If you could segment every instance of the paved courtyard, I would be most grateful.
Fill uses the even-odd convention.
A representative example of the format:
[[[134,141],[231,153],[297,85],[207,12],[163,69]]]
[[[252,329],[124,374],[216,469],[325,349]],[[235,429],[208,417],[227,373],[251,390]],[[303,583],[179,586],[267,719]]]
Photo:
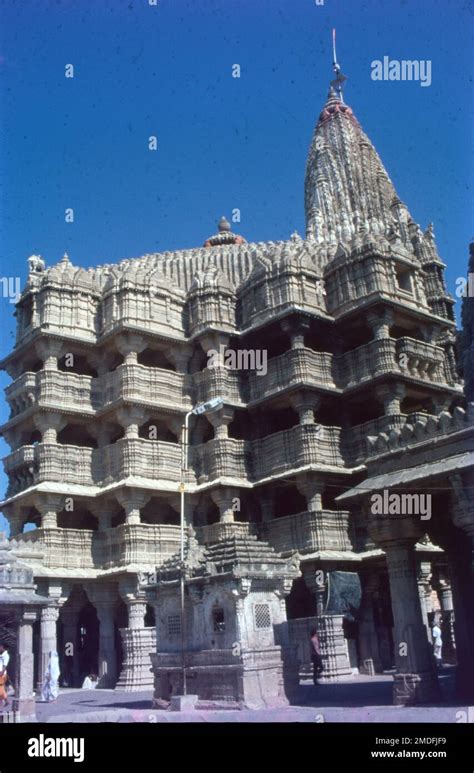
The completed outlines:
[[[152,692],[123,692],[111,690],[88,691],[67,689],[62,690],[57,701],[51,704],[37,703],[37,714],[39,722],[252,722],[425,722],[456,723],[458,712],[468,708],[452,700],[453,684],[453,671],[447,668],[441,675],[440,680],[443,696],[442,704],[438,706],[408,707],[398,707],[391,704],[392,676],[388,674],[373,677],[355,676],[336,684],[314,686],[309,680],[301,684],[298,705],[278,709],[254,710],[199,710],[181,713],[151,709]]]

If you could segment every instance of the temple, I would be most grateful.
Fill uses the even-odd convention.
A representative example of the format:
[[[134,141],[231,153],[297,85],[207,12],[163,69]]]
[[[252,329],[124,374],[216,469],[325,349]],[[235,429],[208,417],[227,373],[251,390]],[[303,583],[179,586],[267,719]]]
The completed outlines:
[[[398,196],[378,154],[342,95],[339,73],[319,116],[309,150],[304,193],[306,232],[283,241],[250,242],[235,233],[225,217],[201,247],[144,256],[90,269],[74,266],[67,255],[50,268],[40,256],[30,256],[28,279],[16,308],[17,344],[1,365],[13,379],[5,394],[12,413],[1,432],[12,449],[4,461],[9,483],[2,509],[10,524],[10,551],[33,575],[40,601],[33,626],[34,682],[41,680],[47,652],[59,651],[63,684],[79,687],[85,674],[97,672],[102,686],[134,690],[154,688],[157,701],[181,688],[163,677],[175,667],[181,632],[179,596],[181,433],[184,417],[197,405],[218,397],[224,401],[217,411],[191,417],[186,485],[187,552],[196,557],[187,574],[189,615],[186,648],[190,653],[198,692],[218,700],[212,668],[220,664],[228,694],[250,705],[266,704],[241,652],[264,664],[270,698],[279,701],[310,668],[309,630],[318,628],[327,680],[394,669],[393,702],[412,704],[439,700],[439,685],[429,637],[433,619],[443,619],[444,658],[457,666],[458,695],[474,699],[474,624],[471,563],[474,534],[472,299],[465,301],[461,370],[457,367],[454,301],[447,292],[432,225],[422,231]],[[249,368],[230,368],[224,359],[209,367],[209,351],[249,352]],[[379,513],[373,495],[387,496],[402,506]],[[265,369],[253,370],[250,353],[265,352]],[[236,642],[243,648],[236,660],[229,655]],[[152,573],[156,580],[150,588],[142,579]]]

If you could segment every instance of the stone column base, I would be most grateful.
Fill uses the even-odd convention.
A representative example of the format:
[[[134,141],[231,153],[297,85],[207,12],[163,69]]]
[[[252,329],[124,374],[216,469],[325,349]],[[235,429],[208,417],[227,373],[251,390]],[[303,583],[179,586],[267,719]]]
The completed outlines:
[[[319,678],[319,682],[334,682],[338,681],[340,677],[352,675],[352,669],[349,661],[347,645],[343,630],[343,615],[322,615],[317,618],[317,631],[320,643],[324,669],[323,673]]]
[[[150,654],[156,652],[156,629],[152,627],[134,629],[128,628],[120,629],[122,640],[124,658],[121,672],[115,690],[134,691],[152,689],[154,684],[154,679],[151,667]]]
[[[394,675],[393,698],[394,705],[415,705],[424,703],[439,702],[440,698],[440,693],[439,686],[436,674],[430,673],[398,673]]]

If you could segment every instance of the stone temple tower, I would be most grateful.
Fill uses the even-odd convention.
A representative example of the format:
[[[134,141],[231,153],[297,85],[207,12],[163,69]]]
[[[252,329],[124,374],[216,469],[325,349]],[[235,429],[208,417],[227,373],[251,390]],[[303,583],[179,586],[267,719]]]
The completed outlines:
[[[309,668],[308,631],[318,627],[325,669],[322,679],[336,680],[356,669],[369,674],[395,667],[394,701],[404,704],[436,699],[438,687],[429,647],[429,625],[435,613],[443,614],[465,695],[474,696],[474,631],[469,549],[474,532],[471,490],[473,421],[472,389],[465,398],[456,365],[454,303],[447,290],[431,224],[422,231],[398,196],[379,156],[341,95],[339,74],[317,120],[307,162],[305,189],[306,234],[282,241],[252,242],[236,234],[225,219],[201,247],[151,254],[85,270],[66,257],[50,267],[38,256],[30,257],[28,280],[17,306],[17,337],[15,347],[1,364],[13,379],[5,393],[11,412],[2,432],[11,449],[4,462],[10,483],[2,507],[11,525],[12,548],[20,561],[32,568],[36,585],[49,604],[36,625],[38,678],[46,652],[58,648],[68,684],[80,685],[83,674],[97,671],[101,685],[133,690],[152,687],[150,652],[169,652],[180,636],[179,609],[160,596],[165,576],[150,599],[140,582],[142,574],[179,566],[181,481],[186,486],[186,521],[210,566],[202,566],[196,585],[207,583],[215,557],[230,551],[229,577],[234,578],[243,550],[256,551],[300,563],[289,587],[259,590],[261,578],[248,577],[237,620],[252,640],[276,642],[275,627],[288,624],[288,647],[296,645],[303,675]],[[203,604],[202,629],[210,641],[238,629],[226,617],[236,606]],[[180,440],[184,417],[195,407],[218,396],[223,401],[215,413],[191,416],[187,469],[182,472]],[[412,497],[412,513],[372,513],[371,496],[385,493]],[[415,505],[418,495],[430,494],[430,517],[423,520]],[[254,611],[278,593],[279,604],[259,616]],[[67,642],[74,643],[75,659],[62,655]],[[223,354],[210,366],[210,352]]]

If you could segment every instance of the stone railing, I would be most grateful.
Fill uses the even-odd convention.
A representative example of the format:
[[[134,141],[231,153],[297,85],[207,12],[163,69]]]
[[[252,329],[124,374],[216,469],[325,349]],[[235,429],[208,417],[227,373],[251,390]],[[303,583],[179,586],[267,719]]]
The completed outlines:
[[[347,388],[356,386],[363,382],[381,375],[400,370],[396,364],[396,340],[388,338],[375,340],[337,357],[336,363],[337,385],[342,388]]]
[[[156,406],[176,406],[187,409],[191,408],[190,394],[192,386],[190,376],[177,373],[171,370],[124,363],[111,373],[107,373],[94,380],[92,388],[94,393],[100,396],[102,407],[112,403],[121,398],[128,401],[143,403],[150,403]]]
[[[315,351],[309,348],[290,350],[279,356],[267,361],[267,373],[261,376],[254,372],[249,373],[249,401],[260,400],[270,395],[292,386],[303,385],[335,387],[333,376],[333,356],[328,353]]]
[[[108,529],[97,533],[100,542],[101,556],[101,565],[105,568],[116,566],[123,566],[131,564],[145,564],[154,567],[161,564],[169,557],[178,552],[180,544],[180,527],[168,524],[140,524],[132,525],[124,524],[112,529]]]
[[[407,337],[403,337],[397,340],[397,362],[402,373],[406,372],[412,377],[433,382],[445,382],[444,365],[445,356],[444,350],[440,347],[414,339]]]
[[[131,476],[141,477],[151,479],[162,479],[174,481],[180,481],[181,457],[180,445],[163,441],[154,441],[138,438],[122,438],[115,443],[104,447],[95,451],[98,469],[102,465],[103,473],[102,481],[106,485],[115,481]]]
[[[251,461],[249,453],[249,441],[240,440],[231,438],[213,439],[204,444],[190,448],[190,454],[191,464],[195,472],[198,483],[203,483],[220,477],[241,478],[245,479],[251,477]]]
[[[100,402],[91,392],[91,386],[93,379],[89,376],[77,374],[73,372],[41,370],[36,375],[36,400],[38,405],[44,407],[58,407],[91,412],[100,407]]]
[[[415,412],[410,414],[397,414],[385,415],[353,427],[344,433],[344,447],[347,457],[351,459],[354,465],[362,464],[370,454],[370,448],[368,442],[369,436],[377,436],[381,433],[390,433],[393,431],[400,431],[405,425],[407,421],[414,422],[425,419],[429,414],[419,412]]]
[[[187,410],[191,407],[192,377],[169,370],[138,365],[122,364],[116,370],[96,378],[71,372],[55,370],[41,370],[36,373],[30,372],[24,373],[6,389],[6,396],[11,408],[12,418],[33,405],[46,408],[56,408],[89,412],[94,412],[122,398],[127,401],[167,407],[171,406]]]
[[[324,510],[319,512],[303,512],[267,521],[260,526],[261,538],[269,542],[277,552],[291,552],[295,550],[302,552],[311,552],[322,550],[348,551],[352,549],[348,534],[349,522],[349,512]]]
[[[208,368],[206,367],[200,372],[193,374],[193,379],[196,390],[196,401],[200,403],[216,397],[224,397],[229,403],[240,403],[246,401],[245,389],[240,375],[238,371],[227,369],[223,367]]]
[[[15,545],[37,545],[41,547],[44,557],[42,564],[48,568],[65,567],[72,569],[104,569],[132,564],[148,565],[153,569],[179,550],[180,540],[180,527],[171,525],[138,524],[134,525],[123,524],[117,527],[101,531],[82,530],[78,529],[40,528],[18,535],[15,539]]]
[[[202,526],[196,528],[196,534],[198,541],[204,544],[209,544],[218,542],[232,536],[241,537],[246,537],[258,534],[258,528],[256,524],[245,522],[222,523],[218,523]]]
[[[41,546],[44,556],[41,563],[48,568],[65,567],[72,569],[84,569],[96,567],[93,555],[93,538],[98,533],[90,530],[47,528],[37,528],[37,529],[20,534],[15,537],[15,543],[19,544]]]
[[[337,427],[330,427],[314,424],[298,425],[251,442],[254,479],[260,479],[281,473],[295,468],[318,464],[338,466],[345,466],[345,461],[341,452],[341,429]]]
[[[462,430],[474,425],[474,405],[471,403],[467,412],[462,407],[456,407],[452,413],[444,411],[437,415],[415,413],[403,416],[405,421],[397,426],[395,425],[380,432],[367,435],[367,456],[373,456],[393,451],[426,441],[440,434],[445,434]]]
[[[33,372],[25,372],[8,386],[5,390],[6,399],[10,407],[10,419],[26,410],[34,404],[36,400],[36,378],[37,374]]]

